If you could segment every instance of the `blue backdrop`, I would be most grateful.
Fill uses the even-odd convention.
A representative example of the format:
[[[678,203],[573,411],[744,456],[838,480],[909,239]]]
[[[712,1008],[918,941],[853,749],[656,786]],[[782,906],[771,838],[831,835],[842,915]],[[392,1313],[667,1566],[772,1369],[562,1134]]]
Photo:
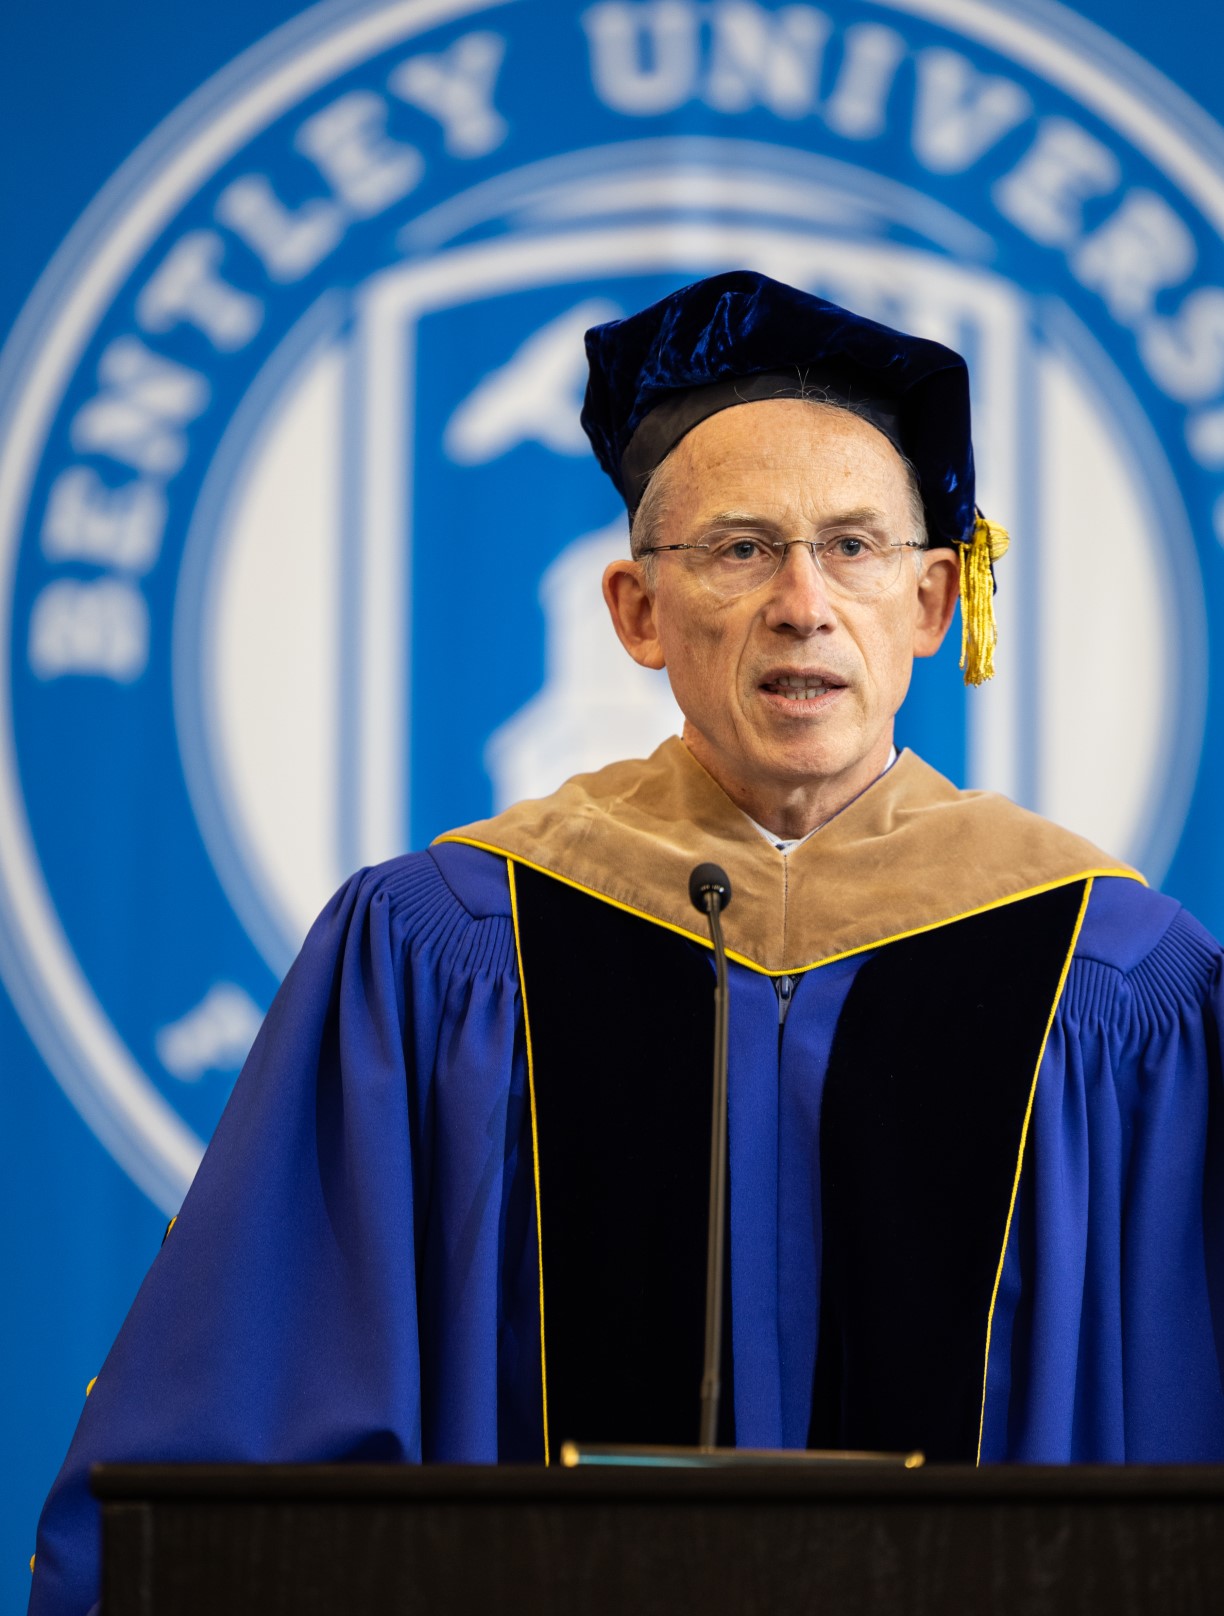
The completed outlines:
[[[833,0],[821,6],[709,0],[420,0],[304,12],[271,0],[91,8],[45,0],[10,17],[0,71],[3,218],[0,386],[0,1123],[6,1469],[0,1488],[0,1610],[23,1609],[35,1520],[86,1391],[187,1182],[263,1010],[313,914],[347,871],[671,732],[676,718],[665,686],[622,660],[596,602],[599,568],[623,546],[623,521],[576,428],[581,329],[712,269],[748,263],[962,347],[974,367],[983,503],[1017,540],[1001,575],[1001,676],[988,691],[965,695],[951,648],[920,670],[899,736],[960,781],[1003,789],[1129,858],[1224,930],[1220,678],[1212,662],[1224,616],[1224,175],[1218,26],[1190,3],[1014,7],[977,0]]]

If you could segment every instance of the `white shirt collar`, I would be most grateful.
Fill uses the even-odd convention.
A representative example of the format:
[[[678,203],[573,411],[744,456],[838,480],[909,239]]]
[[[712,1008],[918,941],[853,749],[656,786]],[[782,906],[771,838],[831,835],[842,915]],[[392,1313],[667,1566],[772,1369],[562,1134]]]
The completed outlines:
[[[781,839],[745,812],[744,816],[757,831],[764,838],[779,852],[786,855],[814,835],[827,821],[823,821],[802,837],[786,840]],[[898,754],[895,744],[890,750],[890,754],[885,769],[879,778],[890,769],[897,760]]]

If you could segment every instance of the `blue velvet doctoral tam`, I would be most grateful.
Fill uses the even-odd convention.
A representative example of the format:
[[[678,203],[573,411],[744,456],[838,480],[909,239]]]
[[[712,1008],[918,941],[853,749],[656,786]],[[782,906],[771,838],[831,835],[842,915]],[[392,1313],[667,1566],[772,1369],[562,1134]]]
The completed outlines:
[[[581,420],[599,462],[634,512],[652,471],[688,430],[714,411],[757,398],[805,395],[848,406],[872,421],[911,463],[918,479],[931,546],[956,546],[971,537],[975,514],[969,383],[964,358],[941,344],[887,327],[825,300],[750,270],[715,275],[680,289],[640,312],[593,328],[585,335],[590,371]]]

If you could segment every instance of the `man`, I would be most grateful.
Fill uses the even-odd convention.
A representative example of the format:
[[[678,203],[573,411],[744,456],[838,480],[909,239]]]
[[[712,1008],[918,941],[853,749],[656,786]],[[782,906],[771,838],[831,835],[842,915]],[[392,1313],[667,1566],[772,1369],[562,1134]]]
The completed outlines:
[[[610,566],[603,587],[618,635],[638,663],[668,669],[686,727],[647,761],[618,764],[350,881],[320,918],[272,1008],[186,1203],[100,1376],[43,1519],[33,1609],[84,1610],[96,1595],[96,1527],[85,1478],[91,1460],[551,1459],[564,1438],[686,1443],[695,1439],[702,1339],[712,968],[686,889],[692,865],[713,858],[730,872],[729,1298],[721,1440],[742,1445],[911,1449],[955,1461],[1224,1458],[1224,1408],[1217,1337],[1224,1315],[1218,947],[1190,917],[1103,853],[997,797],[959,792],[892,740],[913,657],[937,650],[961,594],[969,676],[989,673],[992,529],[975,515],[965,365],[947,349],[881,328],[754,274],[707,280],[588,337],[593,372],[583,422],[631,510],[633,558]]]

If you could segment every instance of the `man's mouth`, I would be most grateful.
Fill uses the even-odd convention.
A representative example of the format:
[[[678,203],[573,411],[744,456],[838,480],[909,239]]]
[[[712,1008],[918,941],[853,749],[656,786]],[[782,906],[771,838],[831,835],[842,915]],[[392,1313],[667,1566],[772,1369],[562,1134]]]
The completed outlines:
[[[845,688],[839,682],[814,674],[795,673],[779,675],[762,681],[760,688],[769,693],[791,701],[813,700],[834,690]]]

